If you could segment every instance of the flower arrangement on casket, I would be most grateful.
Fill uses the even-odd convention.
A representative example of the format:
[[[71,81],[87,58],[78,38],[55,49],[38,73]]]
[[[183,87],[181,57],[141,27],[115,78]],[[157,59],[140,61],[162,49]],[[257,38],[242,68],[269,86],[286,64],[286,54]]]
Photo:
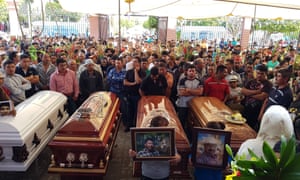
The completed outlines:
[[[300,179],[300,154],[296,154],[296,141],[294,137],[288,140],[283,137],[281,137],[280,157],[278,158],[272,148],[268,143],[264,142],[263,145],[263,151],[264,157],[258,157],[252,150],[248,149],[249,153],[251,156],[251,160],[246,160],[245,156],[236,156],[234,157],[231,149],[229,145],[226,145],[226,150],[233,160],[231,164],[232,171],[234,172],[230,175],[226,176],[226,180],[258,180],[262,179],[267,180],[293,180]]]

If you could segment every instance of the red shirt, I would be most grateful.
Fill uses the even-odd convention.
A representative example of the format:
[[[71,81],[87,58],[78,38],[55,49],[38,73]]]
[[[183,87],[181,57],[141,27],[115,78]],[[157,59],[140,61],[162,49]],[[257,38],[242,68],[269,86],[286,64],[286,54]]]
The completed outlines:
[[[206,96],[215,97],[221,100],[222,102],[225,99],[226,95],[230,93],[228,82],[224,79],[218,81],[213,77],[209,77],[205,82],[204,89],[204,93]]]

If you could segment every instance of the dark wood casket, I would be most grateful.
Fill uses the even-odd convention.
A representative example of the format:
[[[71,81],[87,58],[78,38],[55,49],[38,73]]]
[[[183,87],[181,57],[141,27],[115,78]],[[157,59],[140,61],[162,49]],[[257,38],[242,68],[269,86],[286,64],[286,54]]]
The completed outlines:
[[[236,152],[240,146],[245,140],[257,137],[256,136],[256,132],[249,126],[246,123],[242,124],[234,124],[229,122],[225,120],[225,115],[230,115],[233,113],[231,109],[218,99],[214,97],[194,97],[189,103],[189,107],[190,111],[188,119],[188,129],[192,130],[193,127],[205,127],[208,121],[223,121],[226,127],[225,130],[232,132],[230,144],[234,152]]]
[[[60,128],[64,122],[68,119],[68,114],[65,109],[67,99],[63,94],[52,91],[41,91],[16,106],[16,116],[9,115],[7,116],[0,116],[0,171],[26,171],[32,163],[34,161]]]
[[[120,115],[119,110],[120,101],[115,94],[108,92],[96,92],[89,97],[75,112],[57,133],[52,142],[48,144],[53,153],[48,171],[51,173],[60,173],[62,179],[82,179],[82,176],[98,177],[100,179],[105,175],[107,170],[109,161],[120,123],[119,119]]]
[[[181,156],[181,162],[177,164],[171,164],[170,175],[171,178],[186,178],[190,177],[187,166],[188,164],[188,157],[191,151],[189,142],[187,137],[184,131],[178,118],[175,110],[171,102],[167,97],[163,96],[143,96],[140,100],[138,106],[137,121],[136,126],[137,128],[150,127],[150,123],[153,117],[160,115],[166,117],[169,121],[168,127],[175,127],[175,143],[177,151]],[[134,176],[141,176],[141,162],[135,161],[133,169]]]

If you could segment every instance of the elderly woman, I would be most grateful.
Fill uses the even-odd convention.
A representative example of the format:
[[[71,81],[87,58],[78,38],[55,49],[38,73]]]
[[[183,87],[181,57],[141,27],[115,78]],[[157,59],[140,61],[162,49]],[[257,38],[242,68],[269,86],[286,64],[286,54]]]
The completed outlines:
[[[237,154],[238,155],[246,155],[246,158],[249,159],[251,158],[250,153],[249,155],[248,149],[251,149],[256,155],[260,157],[263,156],[263,142],[265,141],[272,147],[274,147],[277,142],[280,141],[282,135],[286,137],[288,139],[292,137],[294,133],[293,124],[288,112],[284,107],[277,105],[272,105],[264,114],[262,120],[261,126],[257,135],[256,139],[250,139],[244,142],[241,146]]]

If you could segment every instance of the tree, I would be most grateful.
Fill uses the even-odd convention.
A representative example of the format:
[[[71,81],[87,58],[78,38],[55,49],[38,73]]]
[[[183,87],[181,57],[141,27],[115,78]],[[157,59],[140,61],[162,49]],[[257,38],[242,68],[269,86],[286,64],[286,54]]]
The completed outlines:
[[[7,22],[8,18],[8,12],[7,5],[5,0],[0,0],[0,22]]]
[[[234,17],[228,17],[227,21],[226,22],[226,27],[227,31],[231,34],[233,38],[238,39],[239,39],[239,37],[242,27],[242,18],[237,16],[232,16]]]
[[[61,5],[60,5],[58,1],[54,1],[52,2],[48,2],[46,5],[46,15],[51,18],[49,19],[57,22],[58,21],[65,21],[76,22],[80,20],[81,16],[81,14],[80,13],[76,13],[70,12],[63,10]]]
[[[300,26],[300,22],[296,20],[283,20],[278,18],[278,19],[271,20],[269,19],[257,19],[255,22],[255,30],[260,30],[264,31],[264,43],[270,39],[271,34],[276,33],[283,33],[292,32],[296,32],[298,31]]]
[[[143,24],[143,26],[145,29],[149,29],[149,30],[153,29],[157,30],[158,26],[158,18],[154,16],[149,16],[147,22],[146,20]]]
[[[16,1],[17,0],[13,0],[14,5],[17,16],[18,17],[18,21],[21,33],[23,39],[24,37],[25,39],[25,35],[21,24],[19,10],[18,12],[18,7]]]

